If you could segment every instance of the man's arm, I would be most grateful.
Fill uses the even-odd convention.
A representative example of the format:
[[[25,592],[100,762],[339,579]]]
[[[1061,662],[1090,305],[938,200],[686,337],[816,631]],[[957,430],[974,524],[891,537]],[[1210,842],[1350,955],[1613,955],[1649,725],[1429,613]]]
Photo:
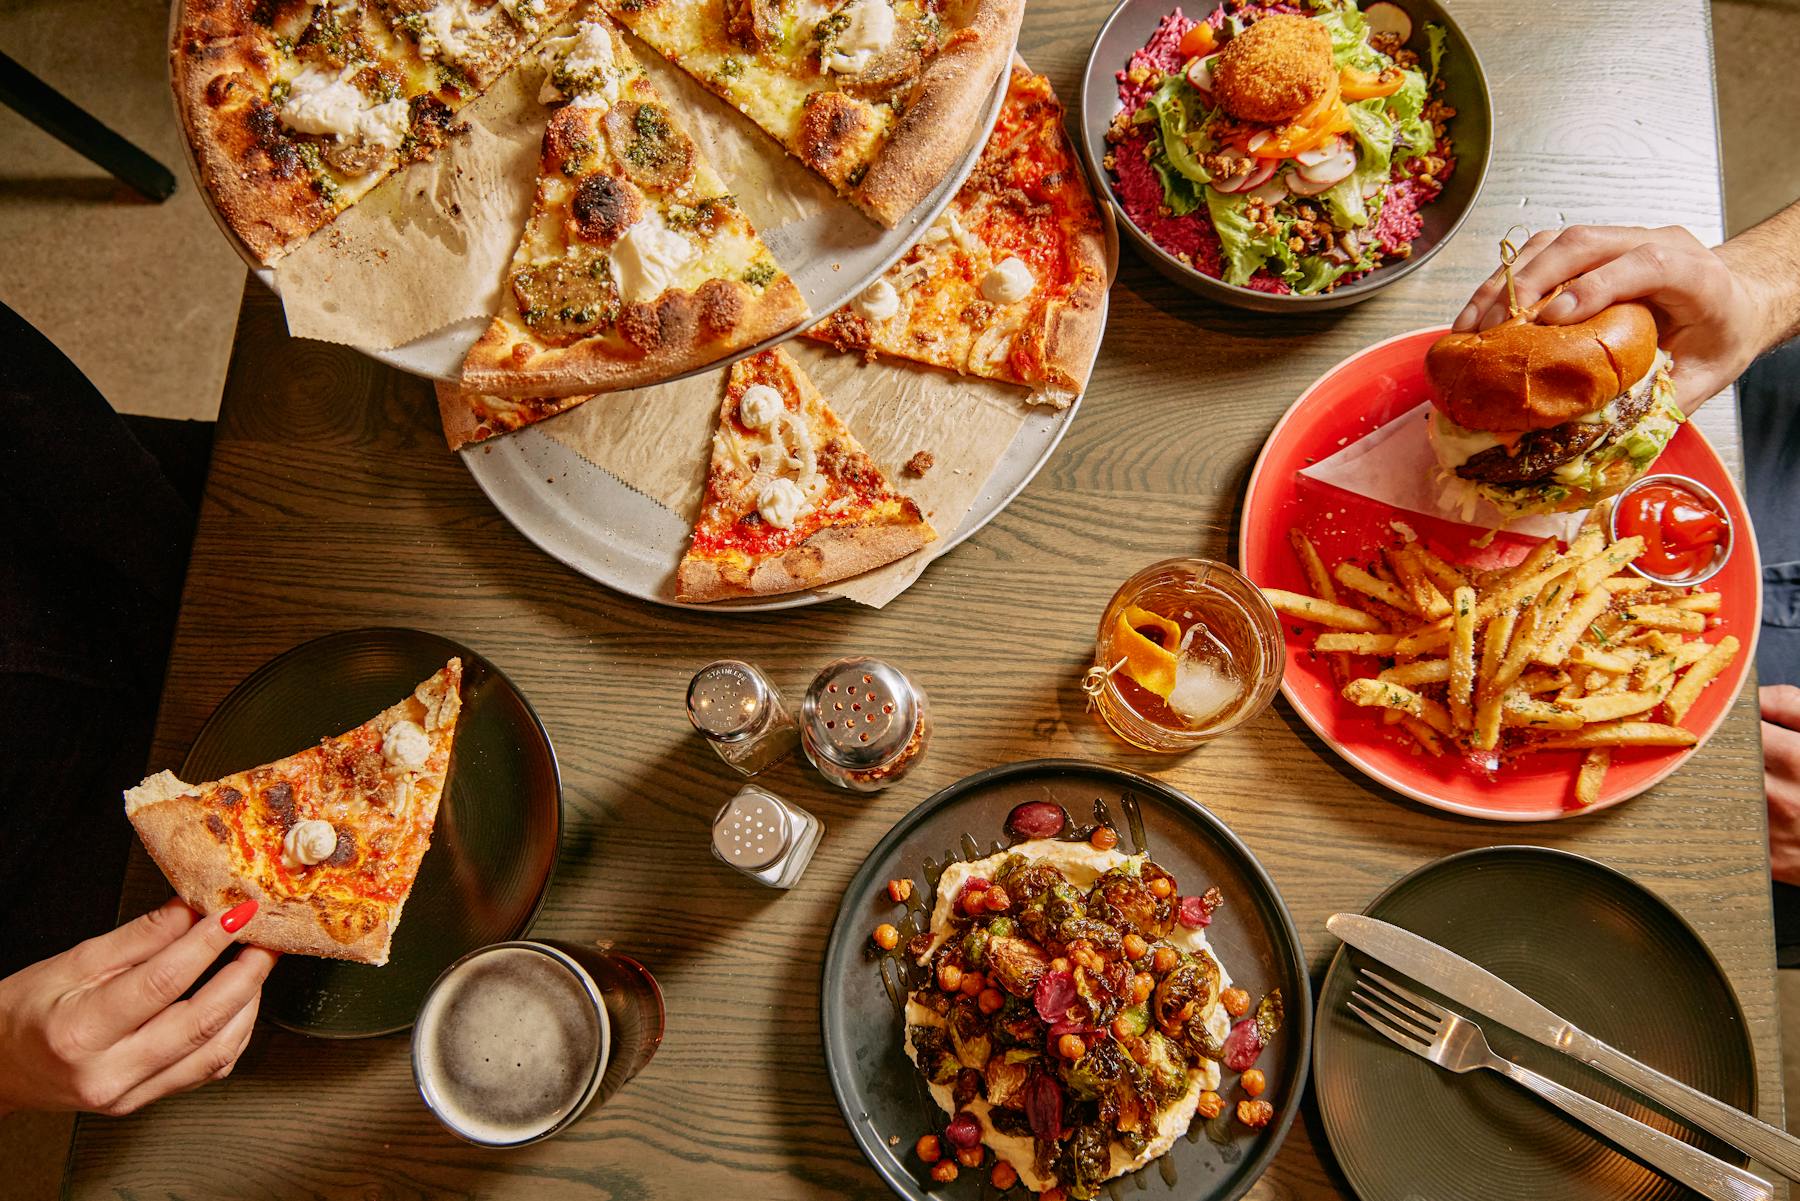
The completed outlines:
[[[1562,285],[1564,293],[1544,306],[1539,319],[1554,324],[1582,322],[1616,301],[1641,300],[1657,311],[1661,344],[1674,360],[1674,375],[1681,407],[1689,412],[1731,383],[1755,357],[1800,331],[1800,207],[1798,203],[1718,248],[1706,248],[1686,229],[1577,226],[1536,234],[1523,246],[1513,268],[1516,303],[1527,307]],[[1504,270],[1480,286],[1456,321],[1458,330],[1492,327],[1510,315]]]

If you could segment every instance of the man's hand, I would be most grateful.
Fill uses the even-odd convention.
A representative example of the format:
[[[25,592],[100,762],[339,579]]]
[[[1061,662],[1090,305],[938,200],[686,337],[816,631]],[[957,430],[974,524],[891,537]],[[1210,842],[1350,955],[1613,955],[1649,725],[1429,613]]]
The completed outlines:
[[[257,1013],[261,986],[278,957],[274,952],[247,946],[188,999],[182,995],[232,942],[254,909],[254,903],[202,918],[175,899],[125,925],[0,980],[0,1114],[11,1108],[82,1109],[117,1115],[228,1074],[249,1040]]]
[[[1524,309],[1568,281],[1566,290],[1543,307],[1539,319],[1553,325],[1584,321],[1616,301],[1641,300],[1657,311],[1661,346],[1672,356],[1679,405],[1688,413],[1728,385],[1780,335],[1771,329],[1771,307],[1758,280],[1734,269],[1732,244],[1709,250],[1685,229],[1575,226],[1558,231],[1542,231],[1527,240],[1513,267],[1517,305]],[[1479,287],[1454,324],[1457,330],[1486,329],[1505,321],[1509,311],[1503,270]]]
[[[1800,688],[1792,685],[1765,686],[1759,690],[1772,868],[1772,877],[1784,883],[1800,885]]]

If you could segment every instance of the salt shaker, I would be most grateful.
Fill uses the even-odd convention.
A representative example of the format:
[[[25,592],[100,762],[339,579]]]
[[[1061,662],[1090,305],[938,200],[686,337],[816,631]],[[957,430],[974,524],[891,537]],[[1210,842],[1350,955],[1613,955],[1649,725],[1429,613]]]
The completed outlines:
[[[750,663],[726,659],[707,664],[693,677],[686,696],[689,719],[725,762],[746,776],[756,774],[792,753],[799,739],[794,720],[785,707],[779,692],[761,671]]]
[[[795,884],[810,860],[822,836],[823,825],[816,817],[755,784],[748,784],[721,809],[713,824],[712,844],[714,856],[740,872],[772,887],[786,889]]]
[[[901,779],[921,757],[929,737],[929,720],[925,697],[900,670],[881,660],[854,656],[832,662],[816,676],[803,700],[800,721],[801,744],[808,759],[827,779],[841,787],[859,791],[877,791]]]

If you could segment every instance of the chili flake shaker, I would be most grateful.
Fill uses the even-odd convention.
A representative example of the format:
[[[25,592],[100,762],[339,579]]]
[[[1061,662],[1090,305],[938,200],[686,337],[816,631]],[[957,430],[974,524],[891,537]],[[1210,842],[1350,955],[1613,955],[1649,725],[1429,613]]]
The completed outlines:
[[[791,754],[799,741],[794,719],[784,705],[779,691],[758,668],[748,662],[726,659],[707,664],[691,680],[687,695],[688,718],[725,762],[745,775],[754,775]]]
[[[744,874],[774,888],[787,889],[797,882],[812,856],[822,836],[823,824],[814,816],[755,784],[748,784],[721,809],[713,824],[712,847],[715,857]]]
[[[807,758],[830,781],[845,789],[875,792],[901,779],[922,755],[931,732],[925,695],[898,669],[879,659],[852,656],[829,664],[815,677],[802,702],[800,722],[801,743]]]

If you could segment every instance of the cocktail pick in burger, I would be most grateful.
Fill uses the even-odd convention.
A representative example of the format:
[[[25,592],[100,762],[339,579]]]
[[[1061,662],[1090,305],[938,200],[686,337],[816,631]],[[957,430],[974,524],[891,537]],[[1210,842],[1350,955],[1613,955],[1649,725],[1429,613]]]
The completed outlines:
[[[1426,364],[1436,410],[1428,426],[1428,437],[1445,477],[1445,507],[1472,514],[1478,499],[1487,499],[1504,517],[1579,511],[1619,492],[1647,472],[1685,418],[1676,404],[1670,357],[1657,346],[1657,325],[1648,307],[1632,302],[1614,304],[1584,322],[1560,325],[1540,322],[1541,307],[1562,291],[1560,287],[1526,309],[1509,303],[1509,319],[1485,331],[1446,334],[1429,349]]]

